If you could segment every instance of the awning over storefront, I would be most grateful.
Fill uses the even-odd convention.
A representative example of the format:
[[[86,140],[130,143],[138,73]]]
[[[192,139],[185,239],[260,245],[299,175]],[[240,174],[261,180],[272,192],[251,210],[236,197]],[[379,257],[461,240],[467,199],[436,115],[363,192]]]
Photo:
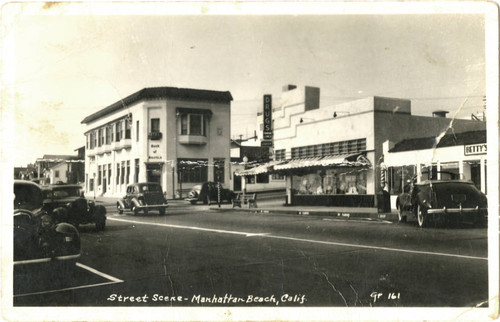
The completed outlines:
[[[235,173],[236,176],[251,176],[260,174],[270,172],[275,165],[278,165],[286,161],[271,161],[260,165],[258,165],[252,168],[243,170]]]
[[[331,156],[308,158],[293,159],[283,164],[278,165],[274,166],[273,171],[289,171],[295,169],[311,168],[338,167],[371,167],[371,163],[364,155],[360,154],[353,154],[349,155],[343,155]]]

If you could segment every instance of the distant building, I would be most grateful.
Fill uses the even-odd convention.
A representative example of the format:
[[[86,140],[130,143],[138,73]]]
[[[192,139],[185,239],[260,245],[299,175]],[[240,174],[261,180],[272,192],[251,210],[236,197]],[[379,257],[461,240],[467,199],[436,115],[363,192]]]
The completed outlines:
[[[85,180],[86,192],[100,195],[120,197],[125,193],[127,184],[135,182],[159,182],[169,198],[184,197],[193,185],[206,181],[220,181],[226,184],[230,181],[230,120],[232,95],[228,92],[166,87],[145,88],[122,99],[85,118],[82,123],[86,125]]]
[[[37,175],[36,179],[41,184],[52,184],[58,181],[61,181],[65,183],[77,183],[79,177],[82,178],[81,168],[83,167],[84,159],[79,159],[78,155],[45,155],[41,158],[38,158],[35,163]]]

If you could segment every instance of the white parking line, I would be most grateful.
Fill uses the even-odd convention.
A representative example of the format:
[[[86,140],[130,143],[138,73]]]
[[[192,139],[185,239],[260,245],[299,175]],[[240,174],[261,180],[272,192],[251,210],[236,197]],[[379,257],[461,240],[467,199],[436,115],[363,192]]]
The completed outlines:
[[[122,283],[124,281],[109,275],[96,270],[88,266],[84,265],[80,263],[76,263],[76,266],[80,267],[104,278],[105,278],[111,281],[109,282],[100,283],[94,284],[77,286],[73,287],[59,289],[53,290],[44,291],[28,293],[14,295],[14,297],[21,297],[26,296],[46,294],[59,292],[78,289],[88,288],[118,283]]]
[[[104,273],[85,265],[80,263],[76,263],[76,266],[80,267],[89,271],[95,274],[105,278],[111,281],[116,283],[120,283],[124,281],[119,279]]]
[[[168,224],[143,222],[132,220],[113,218],[107,218],[110,220],[120,221],[125,222],[144,225],[148,225],[184,229],[195,230],[230,234],[243,235],[247,237],[260,236],[260,237],[290,240],[304,242],[322,244],[339,246],[348,247],[368,249],[390,251],[407,253],[427,255],[441,256],[468,259],[483,260],[487,261],[488,257],[481,257],[462,255],[437,252],[433,252],[403,249],[386,247],[365,245],[343,243],[297,238],[284,236],[272,235],[268,233],[259,233],[243,232],[226,230],[214,229],[191,226],[172,225]]]

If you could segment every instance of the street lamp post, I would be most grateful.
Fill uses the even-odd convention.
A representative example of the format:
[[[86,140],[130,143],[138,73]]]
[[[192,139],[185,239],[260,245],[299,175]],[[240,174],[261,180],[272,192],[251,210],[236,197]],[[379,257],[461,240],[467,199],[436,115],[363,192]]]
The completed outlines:
[[[245,200],[246,186],[246,176],[242,176],[242,185],[243,203],[244,203],[246,199]],[[243,158],[244,169],[245,171],[247,167],[248,157],[246,155]]]

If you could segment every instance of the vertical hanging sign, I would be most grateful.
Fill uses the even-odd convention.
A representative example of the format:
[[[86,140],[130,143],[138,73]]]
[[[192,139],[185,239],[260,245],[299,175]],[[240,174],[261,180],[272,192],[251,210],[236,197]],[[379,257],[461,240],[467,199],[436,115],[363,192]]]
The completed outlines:
[[[272,124],[272,96],[270,95],[264,95],[263,100],[263,139],[266,140],[272,140],[273,135]]]

